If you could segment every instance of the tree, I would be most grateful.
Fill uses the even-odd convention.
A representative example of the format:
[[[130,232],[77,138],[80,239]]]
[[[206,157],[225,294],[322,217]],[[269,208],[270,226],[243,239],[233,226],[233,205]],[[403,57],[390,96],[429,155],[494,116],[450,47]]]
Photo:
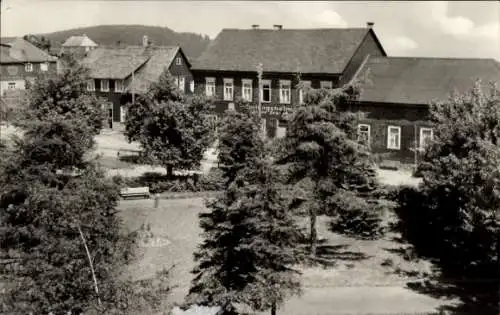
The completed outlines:
[[[126,133],[129,141],[139,141],[146,155],[153,161],[166,167],[168,176],[171,177],[175,168],[188,169],[199,167],[204,154],[210,143],[211,137],[211,131],[207,116],[209,103],[199,97],[186,98],[175,86],[172,78],[166,70],[157,83],[153,83],[147,93],[137,99],[136,103],[130,104],[126,124]]]
[[[73,111],[74,117],[69,117],[57,110],[61,103],[72,104],[81,99],[81,93],[68,91],[76,84],[69,79],[66,85],[60,86],[60,92],[50,85],[63,79],[47,79],[52,83],[38,82],[39,86],[49,86],[48,91],[55,94],[62,102],[55,102],[48,97],[43,97],[41,88],[32,90],[34,97],[29,98],[35,102],[27,107],[26,116],[34,118],[31,122],[22,124],[24,135],[15,141],[6,158],[0,165],[0,249],[3,260],[0,269],[0,276],[8,282],[5,313],[26,314],[30,312],[64,314],[70,311],[74,314],[136,314],[152,308],[157,310],[162,298],[169,292],[165,271],[152,280],[135,281],[122,277],[126,266],[135,259],[136,232],[126,233],[116,208],[119,196],[117,187],[94,162],[86,159],[85,154],[92,142],[92,131],[96,130],[86,109]],[[42,106],[38,106],[40,99],[45,99]]]
[[[337,202],[338,196],[345,191],[354,190],[363,194],[376,189],[375,171],[372,166],[369,153],[364,146],[357,142],[357,128],[354,114],[339,110],[350,102],[356,100],[359,91],[356,86],[347,86],[338,91],[318,90],[309,90],[304,96],[304,105],[300,106],[292,116],[285,137],[282,142],[281,152],[277,158],[277,163],[288,165],[288,183],[294,185],[307,180],[312,183],[311,192],[312,197],[306,201],[310,219],[310,255],[315,257],[317,236],[316,227],[316,218],[318,214],[325,214],[342,205]],[[292,207],[299,207],[306,199],[292,201]]]
[[[301,234],[287,210],[287,204],[277,184],[279,180],[277,171],[266,158],[259,157],[239,170],[223,196],[208,203],[208,208],[212,211],[200,215],[200,225],[204,232],[204,240],[195,256],[197,267],[193,271],[195,276],[186,303],[221,307],[224,314],[235,314],[238,304],[250,306],[254,311],[263,311],[271,309],[271,314],[276,314],[276,309],[290,294],[300,294],[299,274],[291,267],[299,261],[300,253],[297,245]],[[256,137],[259,132],[257,124]]]
[[[101,108],[102,102],[86,89],[87,83],[90,78],[88,69],[78,64],[74,59],[70,58],[66,67],[61,75],[42,75],[38,77],[30,88],[26,100],[26,104],[21,119],[15,124],[19,127],[26,129],[33,120],[39,121],[43,121],[59,117],[70,125],[77,124],[82,128],[87,127],[90,136],[98,134],[103,126],[104,114]]]
[[[260,128],[259,117],[248,108],[245,103],[239,104],[240,111],[231,110],[226,112],[224,117],[220,124],[219,132],[218,161],[227,185],[236,178],[237,173],[262,155],[265,143],[260,135]]]
[[[498,290],[500,282],[500,213],[500,105],[499,90],[493,87],[487,94],[481,83],[477,82],[474,88],[462,95],[455,95],[445,102],[431,105],[431,116],[434,123],[434,139],[427,146],[418,170],[422,174],[423,182],[418,189],[405,188],[400,191],[398,198],[399,203],[398,214],[403,236],[412,244],[419,255],[434,260],[440,270],[439,282],[443,285],[429,289],[435,292],[443,292],[462,299],[463,305],[458,308],[458,313],[499,314],[499,303]]]

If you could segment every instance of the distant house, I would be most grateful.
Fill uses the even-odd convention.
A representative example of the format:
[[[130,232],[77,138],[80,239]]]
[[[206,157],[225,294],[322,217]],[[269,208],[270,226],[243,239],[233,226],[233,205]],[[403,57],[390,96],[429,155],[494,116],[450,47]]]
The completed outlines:
[[[419,150],[424,148],[427,140],[433,137],[433,127],[429,122],[429,104],[434,101],[446,101],[453,91],[461,93],[468,91],[474,84],[477,79],[481,79],[486,86],[490,82],[496,82],[500,87],[500,62],[491,59],[422,58],[406,57],[370,57],[363,66],[358,75],[364,78],[360,100],[351,106],[348,110],[365,113],[359,117],[358,133],[369,142],[373,153],[384,155],[384,159],[408,163],[413,163]]]
[[[193,64],[192,70],[197,93],[213,97],[216,103],[216,111],[219,115],[229,108],[234,108],[236,99],[242,99],[256,106],[260,98],[267,134],[271,137],[284,135],[286,123],[284,116],[302,102],[302,93],[298,84],[307,85],[313,88],[336,88],[351,80],[368,56],[387,56],[372,27],[374,23],[368,23],[366,28],[308,29],[285,29],[280,25],[275,25],[273,29],[261,29],[255,25],[248,29],[224,29],[201,56]],[[257,70],[260,63],[262,67],[262,84],[259,90]]]
[[[132,101],[133,95],[146,93],[151,83],[157,81],[163,71],[167,69],[174,78],[180,90],[187,93],[191,93],[192,79],[190,69],[191,65],[179,46],[150,46],[146,36],[142,46],[130,46],[100,47],[90,52],[81,62],[90,69],[92,79],[88,84],[88,90],[95,91],[97,96],[103,97],[109,101],[107,108],[111,122],[124,122],[126,115],[126,109],[124,105]]]
[[[46,52],[38,48],[29,42],[21,38],[17,38],[4,41],[0,44],[0,95],[3,96],[10,91],[15,90],[25,90],[27,81],[34,82],[36,75],[44,73],[57,73],[57,58],[50,55]]]
[[[63,43],[61,48],[59,52],[60,54],[69,53],[73,54],[75,57],[80,58],[90,51],[97,48],[99,46],[85,34],[79,36],[71,36]]]

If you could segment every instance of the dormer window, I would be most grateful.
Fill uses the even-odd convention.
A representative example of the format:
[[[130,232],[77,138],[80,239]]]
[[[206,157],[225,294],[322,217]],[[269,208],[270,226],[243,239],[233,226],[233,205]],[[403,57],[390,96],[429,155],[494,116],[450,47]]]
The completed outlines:
[[[181,57],[177,57],[176,60],[176,65],[182,65],[182,58]]]
[[[25,71],[28,72],[32,72],[33,70],[33,65],[30,63],[26,63],[25,66]]]

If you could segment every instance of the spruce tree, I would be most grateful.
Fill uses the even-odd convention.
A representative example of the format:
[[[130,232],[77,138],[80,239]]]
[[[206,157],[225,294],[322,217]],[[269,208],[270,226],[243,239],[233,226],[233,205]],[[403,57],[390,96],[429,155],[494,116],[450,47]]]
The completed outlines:
[[[264,149],[264,144],[260,135],[259,124],[255,124],[256,115],[245,109],[238,113],[233,111],[227,112],[227,118],[223,121],[220,134],[221,152],[220,158],[224,165],[225,193],[220,197],[208,202],[207,207],[211,211],[200,215],[200,225],[203,230],[204,240],[195,254],[197,266],[193,271],[195,275],[186,303],[221,307],[224,314],[236,314],[238,305],[247,305],[256,311],[271,310],[271,314],[275,314],[277,306],[283,303],[288,295],[300,293],[300,283],[297,272],[292,269],[293,265],[299,261],[300,253],[297,246],[300,234],[293,219],[287,211],[287,203],[279,184],[282,180],[277,169],[272,165]]]
[[[292,202],[292,206],[298,206],[306,201],[310,219],[310,256],[315,257],[317,239],[316,224],[317,215],[332,213],[332,209],[340,207],[341,203],[337,202],[343,192],[352,190],[362,193],[373,191],[376,187],[375,172],[370,161],[369,153],[365,147],[357,142],[356,115],[339,109],[356,100],[360,90],[355,86],[347,86],[341,89],[333,91],[325,90],[309,90],[304,97],[304,102],[291,117],[286,136],[282,142],[282,149],[277,158],[277,163],[288,165],[288,183],[294,185],[309,179],[313,187],[310,187],[312,197],[307,200]]]

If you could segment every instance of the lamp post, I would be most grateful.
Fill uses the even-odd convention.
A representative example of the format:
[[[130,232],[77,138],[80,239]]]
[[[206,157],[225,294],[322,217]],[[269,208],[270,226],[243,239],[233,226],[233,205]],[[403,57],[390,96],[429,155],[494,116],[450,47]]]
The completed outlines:
[[[258,88],[259,93],[258,94],[258,112],[259,122],[261,125],[260,127],[262,135],[264,136],[264,125],[262,122],[262,100],[261,102],[262,96],[262,83],[263,67],[262,63],[259,63],[256,68],[257,68]]]

